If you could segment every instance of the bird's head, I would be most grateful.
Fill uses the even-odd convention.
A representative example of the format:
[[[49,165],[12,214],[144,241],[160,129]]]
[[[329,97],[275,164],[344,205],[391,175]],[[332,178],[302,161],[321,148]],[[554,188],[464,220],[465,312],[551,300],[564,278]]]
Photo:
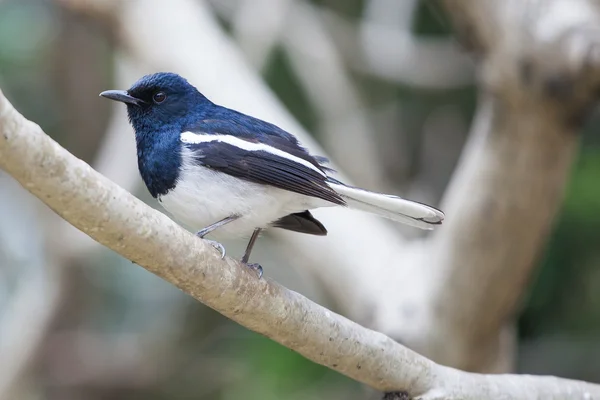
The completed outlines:
[[[137,133],[148,130],[167,129],[173,129],[178,128],[190,121],[201,118],[203,110],[212,103],[184,78],[174,73],[161,72],[142,77],[127,90],[110,90],[102,92],[99,96],[126,103],[129,119]]]

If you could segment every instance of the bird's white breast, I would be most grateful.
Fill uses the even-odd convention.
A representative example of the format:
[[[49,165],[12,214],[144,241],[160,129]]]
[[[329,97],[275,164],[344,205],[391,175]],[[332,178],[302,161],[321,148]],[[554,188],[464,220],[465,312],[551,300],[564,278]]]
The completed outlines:
[[[217,229],[208,236],[219,240],[224,239],[250,236],[255,228],[266,228],[269,224],[288,214],[303,211],[314,207],[315,199],[280,189],[243,180],[208,168],[197,164],[192,161],[193,156],[191,151],[184,147],[182,151],[182,167],[175,188],[159,198],[161,205],[178,220],[184,224],[195,230],[199,230],[218,221],[233,215],[240,215],[239,219]]]

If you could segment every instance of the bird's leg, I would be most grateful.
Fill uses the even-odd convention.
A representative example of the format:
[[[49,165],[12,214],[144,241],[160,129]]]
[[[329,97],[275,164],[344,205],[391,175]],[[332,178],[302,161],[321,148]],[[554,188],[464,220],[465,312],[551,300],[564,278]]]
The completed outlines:
[[[233,215],[223,219],[204,228],[197,232],[195,236],[202,238],[216,229],[236,220],[241,216],[237,215]],[[226,253],[223,245],[217,241],[205,239],[208,242],[214,247],[221,252],[221,258],[224,258]]]
[[[251,252],[258,237],[262,229],[258,228],[256,229],[255,229],[249,241],[244,254],[241,260],[242,263],[247,264],[249,260]]]
[[[251,252],[258,237],[262,229],[258,228],[254,230],[254,231],[249,241],[244,254],[241,260],[241,262],[257,273],[259,279],[261,279],[263,272],[262,265],[255,263],[248,263],[250,256]]]

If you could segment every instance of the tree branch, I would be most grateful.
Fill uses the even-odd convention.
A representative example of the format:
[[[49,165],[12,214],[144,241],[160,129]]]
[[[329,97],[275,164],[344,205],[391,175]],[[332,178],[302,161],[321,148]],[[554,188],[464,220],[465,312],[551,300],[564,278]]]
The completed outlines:
[[[409,245],[383,222],[367,215],[332,209],[314,212],[328,226],[330,234],[326,239],[277,232],[294,257],[289,261],[311,268],[326,285],[344,312],[402,341],[438,361],[474,370],[505,371],[510,369],[505,343],[512,343],[509,322],[557,210],[577,142],[574,133],[590,105],[598,85],[596,38],[598,22],[596,4],[590,0],[533,0],[526,2],[511,0],[448,0],[444,1],[465,41],[479,56],[484,93],[478,119],[443,207],[449,218],[432,241],[419,241]],[[276,123],[298,135],[309,148],[319,154],[318,147],[263,86],[208,13],[203,2],[179,0],[167,3],[117,2],[106,0],[61,0],[70,5],[108,16],[129,52],[152,70],[167,69],[184,74],[215,100]],[[481,172],[476,161],[483,161]]]
[[[446,6],[461,31],[478,41],[472,47],[482,59],[481,72],[484,92],[469,141],[447,192],[442,206],[449,216],[444,228],[436,233],[431,244],[432,266],[430,273],[439,278],[430,300],[436,328],[428,330],[426,354],[435,354],[438,361],[469,370],[497,371],[496,362],[505,352],[499,339],[506,323],[511,320],[531,275],[560,205],[578,144],[577,134],[598,89],[600,66],[590,55],[600,42],[599,30],[591,31],[585,27],[600,25],[600,14],[589,0],[568,1],[560,0],[531,1],[526,3],[510,1],[446,0]],[[448,346],[448,335],[452,337],[453,346]]]
[[[92,238],[176,286],[193,297],[235,321],[282,344],[314,361],[382,391],[402,390],[422,399],[478,399],[504,397],[519,399],[542,398],[546,399],[561,398],[567,394],[583,399],[600,396],[600,386],[550,377],[534,377],[505,375],[491,376],[471,374],[438,365],[402,346],[380,333],[365,328],[324,308],[268,279],[258,280],[253,273],[232,259],[221,260],[217,251],[211,246],[180,227],[165,215],[152,209],[69,153],[50,138],[35,124],[23,118],[0,92],[0,166],[59,215]]]
[[[150,208],[73,156],[44,134],[38,126],[24,119],[2,95],[0,99],[0,166],[63,218],[94,239],[173,284],[212,308],[251,329],[270,337],[312,359],[375,387],[386,389],[406,385],[395,361],[409,358],[414,361],[404,371],[419,377],[430,363],[381,334],[365,329],[321,307],[267,279],[257,280],[255,275],[232,259],[221,260],[215,248],[183,229],[165,215]],[[373,356],[378,353],[386,354],[382,359]]]

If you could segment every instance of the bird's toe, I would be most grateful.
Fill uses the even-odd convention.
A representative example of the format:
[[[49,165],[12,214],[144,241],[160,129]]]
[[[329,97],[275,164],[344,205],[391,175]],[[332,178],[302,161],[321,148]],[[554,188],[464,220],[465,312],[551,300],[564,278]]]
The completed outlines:
[[[263,274],[263,269],[261,265],[257,263],[247,263],[243,265],[245,265],[250,269],[256,272],[258,279],[261,279]]]
[[[225,257],[226,253],[225,247],[220,243],[216,241],[212,240],[204,239],[205,240],[211,245],[215,248],[220,251],[221,255],[221,259],[223,259]]]

